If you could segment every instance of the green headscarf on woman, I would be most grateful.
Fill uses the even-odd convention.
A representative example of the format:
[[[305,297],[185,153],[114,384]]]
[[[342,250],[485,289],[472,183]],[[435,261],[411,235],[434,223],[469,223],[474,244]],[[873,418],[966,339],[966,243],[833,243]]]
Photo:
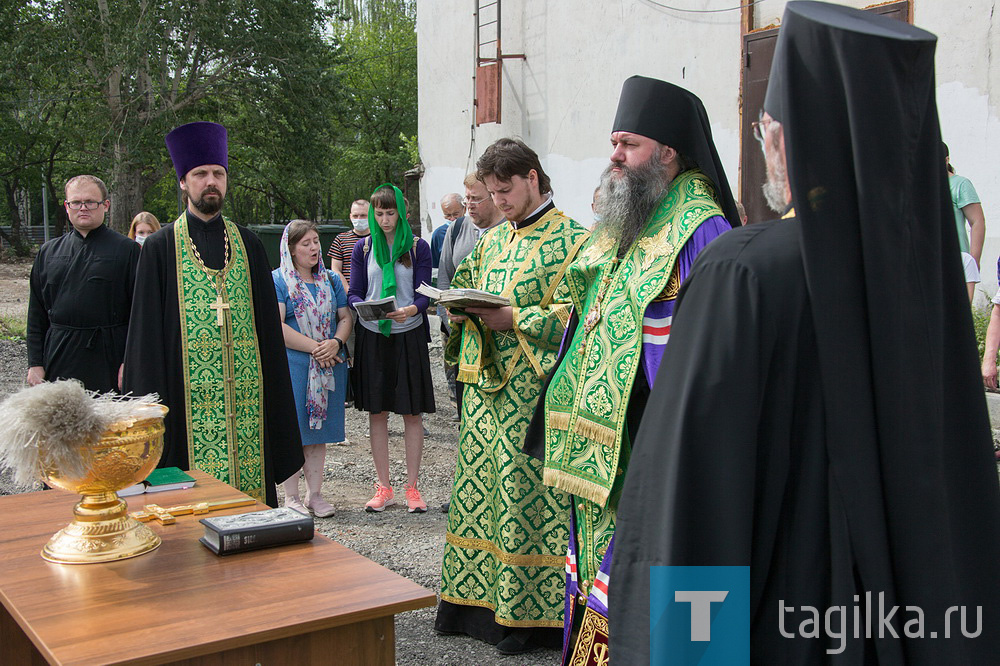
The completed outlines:
[[[413,245],[413,234],[406,217],[406,209],[403,194],[400,189],[390,183],[384,183],[375,189],[370,197],[371,205],[368,210],[369,224],[375,260],[382,271],[381,299],[396,295],[396,281],[394,269],[395,264],[399,259],[410,251]],[[381,190],[391,189],[394,193],[395,207],[399,215],[396,226],[392,248],[388,246],[385,233],[375,220],[375,207],[389,208],[385,200],[377,202],[376,197]],[[390,335],[392,320],[383,320],[378,323],[379,331],[387,337]]]

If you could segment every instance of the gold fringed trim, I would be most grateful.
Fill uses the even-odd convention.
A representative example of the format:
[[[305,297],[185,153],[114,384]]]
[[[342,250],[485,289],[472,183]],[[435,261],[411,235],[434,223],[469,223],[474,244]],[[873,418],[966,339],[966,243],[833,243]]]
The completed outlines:
[[[562,628],[564,623],[560,620],[514,620],[494,615],[494,621],[498,624],[513,627],[547,627]],[[457,605],[481,607],[496,611],[495,605],[486,601],[462,599],[443,594],[440,595],[441,600]]]
[[[525,555],[503,552],[493,542],[482,539],[475,539],[460,537],[449,532],[445,534],[447,543],[460,548],[487,551],[503,563],[509,565],[543,567],[541,566],[563,567],[565,563],[565,555]]]
[[[479,367],[465,364],[460,364],[456,379],[464,383],[477,384],[479,380]]]
[[[587,420],[579,415],[574,424],[573,430],[576,434],[610,448],[615,447],[619,440],[617,431],[610,427]]]
[[[546,467],[543,472],[543,484],[560,489],[573,495],[590,501],[604,508],[610,493],[610,489],[590,481],[577,477],[559,469]]]
[[[547,424],[548,428],[565,431],[569,428],[570,415],[568,412],[550,411],[548,415]]]

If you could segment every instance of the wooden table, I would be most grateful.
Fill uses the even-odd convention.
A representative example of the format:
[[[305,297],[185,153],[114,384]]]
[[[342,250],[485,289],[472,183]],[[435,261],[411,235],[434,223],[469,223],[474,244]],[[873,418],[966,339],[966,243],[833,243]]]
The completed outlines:
[[[394,614],[433,605],[436,595],[317,533],[313,541],[218,558],[197,541],[204,531],[198,516],[179,516],[174,526],[148,523],[164,540],[158,550],[135,558],[102,564],[60,565],[43,561],[39,551],[51,536],[72,519],[72,507],[79,497],[57,490],[0,497],[0,663],[5,664],[216,664],[394,664]],[[229,486],[195,470],[196,488],[126,498],[132,511],[148,502],[165,506],[230,498],[239,493]],[[258,504],[213,513],[223,515],[267,508]]]

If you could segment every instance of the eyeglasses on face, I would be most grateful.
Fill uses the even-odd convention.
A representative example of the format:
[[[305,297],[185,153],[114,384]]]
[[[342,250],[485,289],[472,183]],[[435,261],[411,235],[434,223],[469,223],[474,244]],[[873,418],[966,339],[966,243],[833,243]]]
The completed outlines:
[[[764,136],[768,130],[768,128],[772,123],[777,124],[777,121],[770,119],[761,119],[757,121],[753,121],[751,124],[753,137],[762,144],[764,143]]]
[[[462,201],[463,206],[468,207],[472,205],[478,205],[484,202],[488,197],[484,197],[479,199],[469,199],[467,198]]]
[[[65,204],[72,210],[95,210],[102,205],[103,202],[99,201],[66,201]]]

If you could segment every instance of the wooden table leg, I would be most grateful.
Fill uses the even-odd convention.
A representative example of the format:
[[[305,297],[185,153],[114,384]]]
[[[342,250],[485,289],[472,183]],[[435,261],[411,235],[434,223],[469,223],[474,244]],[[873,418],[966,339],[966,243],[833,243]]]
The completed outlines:
[[[44,658],[4,606],[0,603],[0,663],[7,664],[14,664],[30,666],[46,666],[48,662]]]

